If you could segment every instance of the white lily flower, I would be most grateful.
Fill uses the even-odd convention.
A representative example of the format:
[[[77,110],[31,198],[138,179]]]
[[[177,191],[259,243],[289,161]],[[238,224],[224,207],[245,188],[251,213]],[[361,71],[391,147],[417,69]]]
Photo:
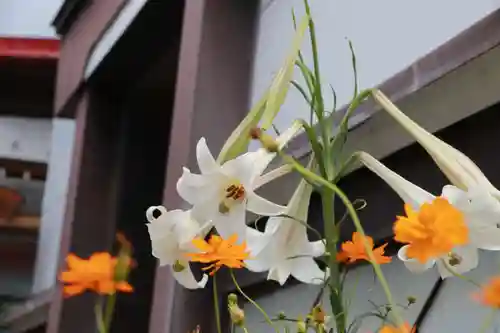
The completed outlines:
[[[425,271],[437,263],[439,272],[443,278],[453,275],[450,269],[455,272],[461,274],[475,268],[478,263],[478,249],[491,250],[500,250],[500,229],[498,225],[500,221],[500,203],[487,192],[478,187],[472,188],[468,191],[464,191],[452,185],[448,185],[443,188],[441,196],[462,213],[469,232],[469,244],[453,249],[452,253],[423,264],[414,259],[410,259],[406,256],[407,246],[403,246],[399,251],[398,256],[409,270],[416,273]],[[380,177],[400,196],[403,201],[411,206],[417,212],[424,203],[433,201],[436,197],[430,193],[410,182],[388,168],[369,154],[360,151],[359,156],[364,165]]]
[[[375,100],[402,126],[416,139],[431,156],[435,162],[452,184],[464,190],[475,187],[482,188],[490,193],[500,201],[500,191],[494,187],[474,162],[464,154],[450,145],[437,138],[417,124],[400,110],[380,91],[374,90],[372,94]]]
[[[150,223],[147,224],[148,230],[151,240],[153,256],[159,259],[160,266],[170,265],[172,274],[177,281],[186,288],[191,289],[203,288],[206,284],[208,280],[208,276],[204,274],[201,280],[197,281],[194,276],[191,269],[185,253],[192,252],[194,249],[191,242],[200,232],[200,226],[191,216],[191,211],[176,210],[168,211],[162,206],[151,206],[146,212],[146,218]],[[153,212],[160,212],[161,216],[155,217]]]
[[[225,238],[237,233],[239,241],[246,240],[246,209],[258,215],[270,216],[282,214],[286,207],[273,203],[256,194],[254,190],[264,184],[259,178],[276,154],[262,148],[254,152],[248,152],[222,164],[217,163],[210,151],[204,138],[200,138],[196,148],[197,161],[201,174],[193,174],[185,167],[182,175],[177,184],[177,191],[184,200],[193,205],[193,213],[196,219],[202,221],[211,221],[221,236]],[[284,132],[277,140],[279,148],[283,147],[300,129],[299,124],[295,124],[291,128]]]
[[[291,198],[283,217],[270,217],[266,225],[265,232],[253,235],[248,242],[253,258],[245,262],[246,266],[250,271],[258,272],[269,271],[268,279],[278,281],[282,286],[291,275],[301,282],[312,284],[322,284],[325,279],[325,272],[320,269],[313,258],[320,256],[326,251],[323,241],[308,242],[306,226],[301,223],[307,219],[310,196],[312,192],[312,187],[306,181],[302,180]]]

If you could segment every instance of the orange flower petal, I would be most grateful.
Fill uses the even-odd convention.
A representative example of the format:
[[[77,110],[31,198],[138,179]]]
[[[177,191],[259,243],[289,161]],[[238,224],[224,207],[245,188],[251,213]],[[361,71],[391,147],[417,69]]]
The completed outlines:
[[[120,282],[117,282],[115,285],[116,290],[127,293],[130,293],[134,291],[134,288],[128,283],[124,281]]]
[[[77,284],[73,284],[71,285],[65,285],[63,288],[63,292],[65,297],[70,297],[78,295],[84,292],[86,289],[83,285]]]
[[[395,240],[408,244],[407,256],[424,263],[433,258],[441,256],[449,252],[456,246],[465,245],[468,241],[468,229],[463,216],[462,212],[449,203],[447,199],[439,197],[429,203],[425,203],[420,207],[420,211],[416,212],[406,203],[405,208],[407,216],[398,216],[393,228],[395,236]]]
[[[209,238],[208,243],[201,239],[197,239],[193,240],[193,244],[199,249],[203,251],[203,253],[186,253],[185,256],[190,257],[190,261],[211,264],[202,270],[209,270],[214,269],[209,273],[212,275],[223,266],[226,266],[232,268],[240,268],[244,267],[243,261],[249,258],[249,253],[247,252],[246,243],[236,244],[237,240],[237,235],[233,235],[227,239],[224,239],[217,235],[213,235]]]
[[[379,333],[412,333],[416,330],[413,328],[412,329],[408,323],[405,323],[405,324],[399,327],[397,327],[390,325],[386,325],[381,329]]]
[[[71,253],[67,255],[66,260],[67,265],[70,270],[78,270],[83,267],[87,264],[87,261],[83,259],[82,259],[75,255]]]

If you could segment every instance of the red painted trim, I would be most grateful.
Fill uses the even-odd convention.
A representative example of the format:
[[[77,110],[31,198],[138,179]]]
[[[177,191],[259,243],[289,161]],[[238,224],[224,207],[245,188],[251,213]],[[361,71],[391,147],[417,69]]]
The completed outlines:
[[[5,57],[9,57],[29,59],[53,59],[57,60],[59,57],[60,41],[55,39],[41,39],[19,38],[0,38],[0,58]]]

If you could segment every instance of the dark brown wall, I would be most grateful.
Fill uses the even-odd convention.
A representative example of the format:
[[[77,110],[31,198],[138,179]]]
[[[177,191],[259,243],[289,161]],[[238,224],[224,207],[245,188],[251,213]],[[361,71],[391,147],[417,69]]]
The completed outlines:
[[[181,202],[176,192],[176,183],[183,166],[195,168],[195,146],[198,139],[202,136],[206,137],[210,148],[216,153],[232,130],[243,117],[248,108],[251,71],[258,1],[236,1],[230,0],[206,1],[186,1],[174,110],[168,157],[163,204],[168,208],[180,207]],[[195,292],[182,289],[172,278],[167,268],[159,268],[157,275],[150,333],[168,332],[177,333],[194,329],[197,324],[202,325],[204,333],[211,332],[215,329],[212,321],[213,311],[211,292],[210,287]]]
[[[144,225],[144,212],[147,206],[162,203],[171,208],[181,204],[175,192],[175,184],[183,165],[192,166],[195,142],[201,136],[207,137],[210,147],[218,149],[247,110],[257,2],[224,1],[188,1],[184,10],[184,2],[148,2],[132,25],[114,47],[110,55],[105,58],[94,76],[82,88],[83,93],[77,104],[77,129],[70,189],[62,246],[61,261],[69,250],[83,256],[101,250],[110,249],[115,230],[122,229],[136,247],[135,256],[139,266],[130,278],[136,289],[134,295],[120,295],[116,315],[118,319],[112,331],[126,332],[149,331],[154,333],[169,332],[183,332],[205,323],[204,332],[211,331],[211,291],[208,287],[203,292],[191,293],[176,286],[167,270],[159,269],[155,277],[156,261],[152,258],[147,231]],[[88,295],[63,301],[59,292],[52,303],[48,332],[90,332],[93,326],[92,302],[96,299]],[[78,95],[71,95],[77,76],[67,76],[73,67],[79,72],[79,57],[70,62],[71,53],[65,53],[58,84],[59,106]],[[89,33],[77,36],[69,30],[68,43],[77,43],[79,38],[85,39],[84,44],[96,37]]]
[[[156,267],[156,261],[151,255],[149,236],[145,224],[144,212],[149,205],[158,204],[162,199],[166,158],[168,147],[178,51],[178,38],[182,21],[183,1],[172,2],[149,2],[100,66],[93,77],[87,82],[77,110],[77,129],[68,203],[62,241],[61,269],[65,255],[70,251],[84,258],[94,252],[111,250],[116,231],[122,231],[135,247],[134,258],[138,266],[129,279],[136,289],[132,295],[119,295],[115,315],[118,319],[111,330],[119,332],[148,331]],[[51,306],[48,332],[89,332],[95,329],[93,304],[96,298],[89,294],[63,301],[60,292],[56,294]],[[168,21],[165,12],[172,16]]]
[[[61,42],[61,48],[57,74],[55,104],[55,115],[61,115],[62,109],[75,92],[82,82],[85,67],[89,53],[94,44],[98,40],[105,29],[114,18],[116,14],[128,0],[107,0],[105,1],[87,1],[88,3],[78,15],[75,21],[70,24],[70,28],[64,35]],[[65,110],[72,116],[74,116],[74,110]]]

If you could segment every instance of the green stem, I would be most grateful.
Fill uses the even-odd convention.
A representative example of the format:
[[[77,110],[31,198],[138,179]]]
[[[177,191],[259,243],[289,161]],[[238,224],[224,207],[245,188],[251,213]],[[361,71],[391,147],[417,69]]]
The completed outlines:
[[[486,317],[483,322],[479,331],[479,333],[487,333],[488,330],[491,326],[495,318],[495,316],[497,313],[497,309],[493,309]]]
[[[334,193],[329,190],[325,190],[321,193],[323,213],[323,218],[326,242],[326,248],[330,255],[328,261],[328,265],[330,273],[330,301],[338,333],[344,333],[346,326],[346,318],[344,314],[341,286],[339,265],[336,260],[337,252],[337,243],[338,237],[335,224],[334,207]]]
[[[106,332],[110,332],[111,324],[113,317],[114,310],[116,302],[116,292],[115,294],[108,296],[106,304],[106,306],[104,314],[104,322],[106,330]]]
[[[279,331],[277,327],[276,327],[271,319],[265,311],[252,299],[245,293],[243,291],[239,285],[232,269],[230,269],[230,274],[233,282],[236,288],[241,295],[257,309],[259,310],[264,317],[265,321],[274,329],[276,333],[279,333]]]
[[[349,213],[358,232],[363,236],[363,244],[376,274],[388,301],[389,304],[393,310],[393,313],[397,326],[404,325],[404,321],[402,320],[396,307],[396,304],[392,295],[388,284],[378,263],[377,263],[371,247],[366,238],[366,235],[360,221],[355,209],[345,194],[335,185],[331,183],[307,169],[297,162],[291,157],[280,152],[280,154],[284,160],[295,168],[302,176],[327,188],[334,192],[342,201]]]
[[[97,328],[99,333],[107,333],[105,323],[103,319],[102,299],[103,298],[99,298],[96,303],[94,307],[94,311],[96,319]]]
[[[217,331],[218,333],[222,333],[220,318],[219,297],[217,288],[216,275],[215,273],[213,276],[213,299],[215,311],[216,321]]]

